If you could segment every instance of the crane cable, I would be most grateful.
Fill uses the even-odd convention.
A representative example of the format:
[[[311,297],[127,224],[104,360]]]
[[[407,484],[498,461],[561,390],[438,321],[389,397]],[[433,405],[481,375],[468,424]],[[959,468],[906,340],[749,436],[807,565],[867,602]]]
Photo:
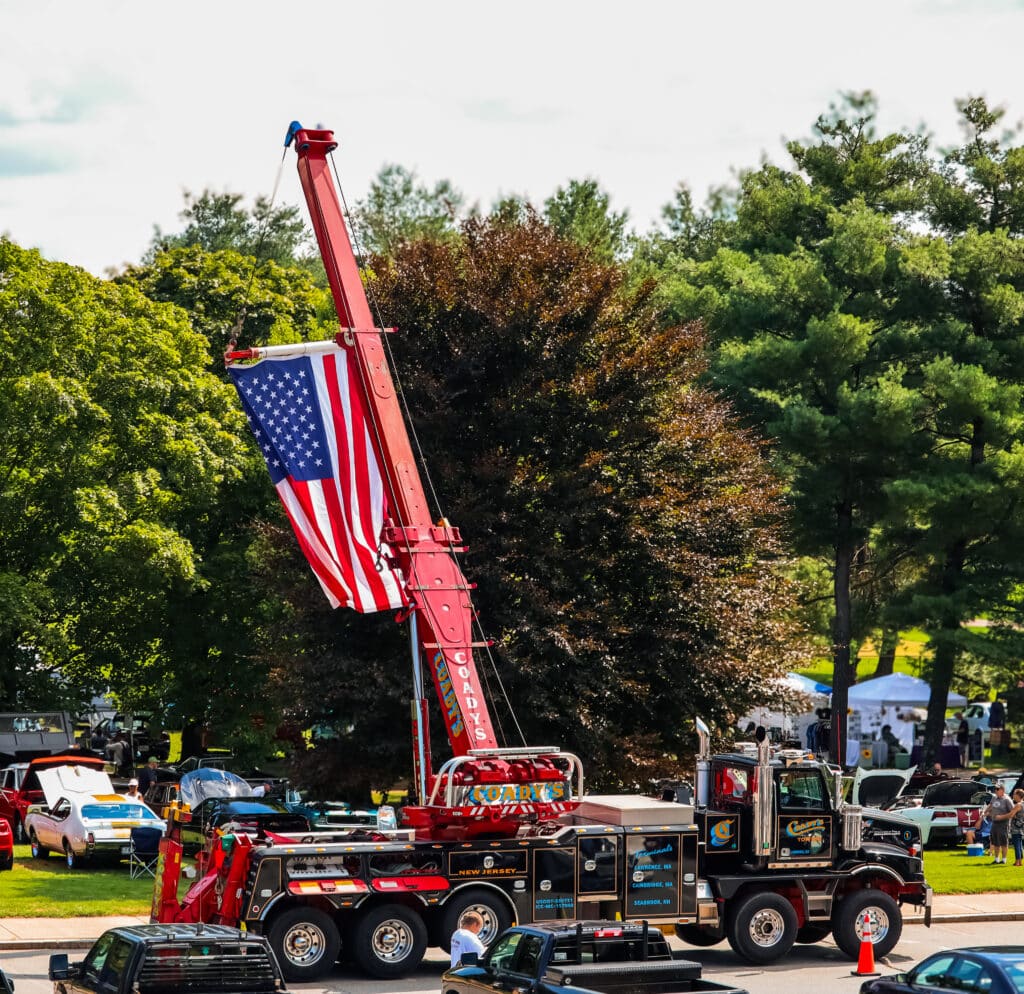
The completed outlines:
[[[415,450],[431,497],[439,511],[444,517],[441,501],[432,479],[414,423],[388,337],[381,334],[396,387],[396,391]],[[526,739],[515,712],[490,647],[490,640],[486,637],[470,596],[471,614],[471,628],[475,628],[482,643],[501,694],[522,744],[526,745]],[[328,153],[346,220],[352,236],[353,248],[357,262],[361,268],[364,255],[361,249],[355,217],[349,208],[333,153]],[[384,327],[378,302],[372,286],[364,286],[378,328]],[[486,668],[480,669],[487,694],[493,702],[495,696],[491,690]],[[461,561],[452,541],[448,539],[448,550],[462,572]],[[499,716],[496,712],[495,719],[502,739],[508,741]]]

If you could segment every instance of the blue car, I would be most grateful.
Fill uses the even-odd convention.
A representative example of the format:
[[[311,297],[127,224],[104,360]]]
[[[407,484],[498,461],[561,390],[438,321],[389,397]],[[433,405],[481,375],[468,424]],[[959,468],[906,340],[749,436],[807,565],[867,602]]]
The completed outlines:
[[[1022,994],[1024,990],[1024,946],[992,946],[988,947],[967,947],[940,952],[932,955],[907,972],[866,981],[860,988],[861,994],[919,994],[923,988],[931,992],[984,992],[988,994]]]

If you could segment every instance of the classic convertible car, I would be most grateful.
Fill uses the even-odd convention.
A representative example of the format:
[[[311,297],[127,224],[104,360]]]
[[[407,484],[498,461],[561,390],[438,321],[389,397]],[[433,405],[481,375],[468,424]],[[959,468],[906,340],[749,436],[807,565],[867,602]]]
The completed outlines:
[[[165,830],[165,823],[143,802],[129,799],[115,792],[108,775],[103,771],[81,766],[62,766],[39,771],[39,779],[46,801],[29,807],[25,823],[34,858],[45,859],[51,851],[63,852],[69,868],[76,868],[95,858],[106,857],[119,860],[130,855],[131,830],[137,826]]]

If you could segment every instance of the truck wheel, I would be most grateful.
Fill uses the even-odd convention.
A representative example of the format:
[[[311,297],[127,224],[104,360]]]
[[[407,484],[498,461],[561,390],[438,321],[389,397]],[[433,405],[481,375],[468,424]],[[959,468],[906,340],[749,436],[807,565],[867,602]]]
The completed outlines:
[[[833,916],[833,937],[838,947],[850,958],[857,960],[866,916],[870,927],[875,958],[885,956],[895,947],[901,937],[903,924],[901,911],[896,901],[883,891],[871,889],[850,894],[841,901]]]
[[[467,890],[454,896],[443,906],[435,943],[450,953],[451,936],[459,927],[459,921],[464,913],[471,911],[478,913],[483,920],[483,926],[478,935],[479,939],[485,947],[510,926],[512,918],[506,905],[499,896],[492,892],[480,888]]]
[[[23,844],[27,841],[24,826],[20,817],[15,816],[13,821],[12,828],[15,844]]]
[[[797,915],[790,902],[779,894],[765,892],[751,894],[738,905],[730,917],[727,935],[730,946],[742,958],[750,963],[761,964],[773,962],[788,953],[795,941],[797,930]]]
[[[711,930],[694,925],[675,924],[675,934],[680,940],[690,945],[698,947],[708,947],[718,944],[723,940],[724,936],[716,935]]]
[[[811,944],[819,942],[828,937],[832,930],[831,924],[816,923],[806,924],[798,929],[796,937],[796,942],[802,944]]]
[[[31,854],[33,858],[42,860],[47,858],[49,854],[49,849],[39,843],[34,831],[30,835]]]
[[[312,981],[326,976],[332,968],[338,957],[341,944],[340,935],[333,919],[326,912],[314,907],[301,906],[286,910],[274,919],[268,931],[268,938],[278,960],[285,979],[292,981]]]
[[[427,930],[421,916],[414,910],[399,904],[389,904],[370,909],[357,919],[352,931],[353,958],[365,972],[380,979],[394,979],[405,975],[419,966],[426,950],[427,942]]]

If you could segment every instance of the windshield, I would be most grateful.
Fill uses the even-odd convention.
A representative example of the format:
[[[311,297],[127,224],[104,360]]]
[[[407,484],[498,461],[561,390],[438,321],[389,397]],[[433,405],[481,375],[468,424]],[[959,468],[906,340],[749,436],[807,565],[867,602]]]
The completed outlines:
[[[201,768],[182,776],[179,786],[180,799],[194,808],[205,799],[213,797],[252,797],[252,788],[245,780],[233,773],[224,770],[208,768]]]
[[[113,820],[134,820],[138,821],[147,820],[159,820],[155,814],[147,808],[137,804],[130,804],[119,803],[115,804],[88,804],[82,807],[82,819]]]

